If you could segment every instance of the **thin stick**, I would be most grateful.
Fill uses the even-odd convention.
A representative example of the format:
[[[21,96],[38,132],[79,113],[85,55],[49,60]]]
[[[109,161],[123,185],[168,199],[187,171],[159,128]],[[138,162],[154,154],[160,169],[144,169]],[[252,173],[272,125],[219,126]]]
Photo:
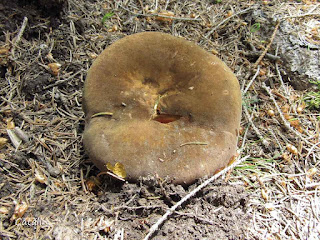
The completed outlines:
[[[202,19],[198,18],[186,18],[170,16],[166,16],[161,14],[147,14],[135,13],[125,7],[124,7],[120,5],[121,8],[127,11],[136,16],[153,17],[159,17],[171,19],[175,20],[186,21],[202,21]]]
[[[317,145],[320,145],[320,142],[318,142],[314,144],[308,152],[305,158],[307,160],[309,156],[314,149]]]
[[[256,51],[252,51],[247,53],[243,52],[242,54],[244,54],[246,56],[259,57],[263,52],[264,51],[260,51],[254,50]],[[267,53],[266,53],[265,57],[269,58],[271,60],[275,61],[279,61],[282,59],[278,56],[273,54]]]
[[[15,55],[15,49],[17,45],[18,45],[21,40],[21,38],[24,32],[28,22],[28,18],[26,17],[24,17],[23,22],[20,29],[18,34],[14,41],[13,46],[11,52],[11,53],[14,59]]]
[[[275,66],[276,70],[279,80],[281,83],[283,89],[287,96],[289,95],[288,92],[287,88],[286,88],[284,83],[283,80],[283,79],[280,72],[279,68],[278,63],[275,63]],[[276,56],[278,55],[279,45],[277,45],[276,52]]]
[[[275,36],[280,24],[280,21],[278,21],[276,25],[272,35],[269,43],[258,59],[254,65],[253,66],[254,70],[255,69],[264,57],[271,46],[271,44],[272,44],[275,37]]]
[[[244,149],[247,136],[248,131],[251,123],[249,123],[246,129],[242,139],[242,143],[240,148],[240,152],[241,151]]]
[[[175,212],[177,208],[181,206],[181,205],[192,197],[197,193],[203,188],[221,176],[225,174],[231,169],[235,167],[237,165],[246,160],[249,156],[240,159],[213,176],[201,184],[184,197],[182,199],[169,209],[167,211],[149,230],[149,231],[144,240],[149,240],[152,236],[160,227],[167,219],[171,214]]]
[[[243,107],[246,116],[249,122],[252,126],[253,130],[254,130],[264,146],[267,147],[270,145],[268,141],[265,139],[263,137],[259,130],[254,124],[252,118],[249,113],[245,105],[244,108]]]
[[[78,71],[72,75],[65,79],[56,81],[56,82],[45,87],[42,89],[46,90],[59,85],[64,83],[72,79],[77,75],[83,72],[83,70],[82,69]]]
[[[315,17],[320,17],[320,14],[316,13],[305,13],[307,14],[295,15],[282,17],[281,20],[282,20],[290,18],[299,18],[312,16]]]
[[[243,92],[243,96],[244,96],[254,81],[258,75],[260,71],[260,67],[259,65],[255,74],[249,83],[246,88]]]
[[[140,5],[142,9],[143,15],[145,13],[144,6],[142,0],[139,0]]]
[[[84,192],[87,193],[86,185],[85,185],[83,173],[83,169],[81,167],[80,172],[80,174],[81,184]]]

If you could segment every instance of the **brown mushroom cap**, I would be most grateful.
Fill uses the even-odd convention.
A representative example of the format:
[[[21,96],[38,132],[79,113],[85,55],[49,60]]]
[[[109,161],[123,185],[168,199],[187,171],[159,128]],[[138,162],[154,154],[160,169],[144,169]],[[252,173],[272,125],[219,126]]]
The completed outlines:
[[[85,148],[90,158],[102,171],[106,171],[106,163],[114,164],[118,162],[123,164],[129,180],[137,180],[140,176],[157,175],[163,178],[168,176],[176,183],[183,183],[188,184],[205,175],[212,175],[216,171],[226,166],[231,158],[235,155],[241,114],[241,95],[238,81],[233,73],[221,60],[192,43],[180,38],[157,32],[144,32],[125,37],[111,45],[100,54],[91,67],[88,73],[84,88],[83,107],[86,117],[86,125],[83,139]],[[91,117],[101,112],[112,112],[112,116]]]

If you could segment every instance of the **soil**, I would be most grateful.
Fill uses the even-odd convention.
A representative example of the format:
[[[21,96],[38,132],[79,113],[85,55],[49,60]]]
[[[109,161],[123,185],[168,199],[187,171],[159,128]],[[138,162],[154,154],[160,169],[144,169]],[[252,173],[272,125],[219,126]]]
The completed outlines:
[[[190,186],[175,185],[155,177],[143,179],[136,183],[123,182],[107,175],[99,176],[99,170],[90,162],[83,149],[81,137],[84,127],[84,116],[81,106],[82,87],[88,69],[98,54],[107,46],[124,36],[143,31],[160,31],[182,36],[209,51],[213,50],[236,72],[243,90],[254,74],[251,68],[263,50],[260,44],[269,39],[275,26],[273,11],[279,1],[258,1],[254,3],[243,3],[236,1],[220,1],[181,2],[159,1],[160,8],[169,10],[182,17],[173,21],[160,20],[148,15],[151,9],[156,7],[152,1],[115,1],[34,0],[30,1],[4,0],[0,3],[0,62],[0,137],[10,140],[8,130],[12,123],[24,131],[27,138],[16,148],[11,141],[2,146],[0,157],[0,239],[143,239],[153,225],[170,208],[206,179],[202,179]],[[304,174],[311,169],[319,169],[317,148],[319,124],[316,119],[318,112],[307,111],[304,116],[294,114],[301,119],[301,125],[310,132],[302,132],[309,137],[310,145],[296,136],[297,127],[293,131],[279,123],[282,118],[271,119],[266,113],[273,103],[268,97],[268,92],[260,85],[263,81],[278,94],[275,101],[284,106],[291,98],[283,95],[281,82],[277,81],[275,64],[279,64],[281,73],[290,75],[283,79],[294,96],[292,107],[302,103],[298,90],[311,88],[309,81],[301,80],[303,75],[316,81],[319,74],[309,74],[315,70],[319,73],[319,45],[314,45],[311,52],[303,52],[313,60],[299,72],[292,63],[299,64],[293,57],[286,55],[286,50],[294,43],[286,38],[287,27],[282,23],[279,28],[283,35],[275,37],[275,43],[280,44],[280,56],[275,56],[276,44],[272,45],[270,54],[264,58],[261,69],[267,73],[260,73],[256,84],[249,91],[251,97],[244,97],[245,105],[251,106],[252,116],[259,116],[250,121],[246,116],[242,120],[243,131],[238,142],[243,155],[254,156],[230,174],[208,185],[174,212],[154,234],[152,239],[280,239],[317,238],[320,234],[316,226],[317,220],[312,220],[312,232],[291,224],[301,212],[293,214],[296,198],[281,195],[286,187],[306,189],[301,186],[300,178],[294,183],[289,174]],[[286,147],[288,143],[301,146],[299,155],[289,152]],[[230,11],[239,12],[247,10],[221,25],[216,24],[227,18]],[[248,28],[263,19],[264,23],[257,34]],[[48,63],[57,63],[61,64],[57,75]],[[25,16],[28,20],[22,36],[18,39]],[[311,207],[307,205],[303,217],[312,215]],[[101,19],[109,12],[115,13],[102,24]],[[319,175],[315,174],[308,184],[320,181]],[[274,203],[272,199],[276,201],[277,206],[271,209],[268,204]],[[211,34],[207,35],[215,25],[219,28]],[[252,128],[245,129],[253,124],[258,126],[258,131]],[[312,194],[317,198],[319,194],[311,187]],[[289,7],[301,3],[289,2]],[[288,154],[290,160],[286,160],[283,154]],[[266,127],[273,133],[266,133]],[[284,202],[285,208],[279,206]],[[278,186],[283,188],[274,190]]]

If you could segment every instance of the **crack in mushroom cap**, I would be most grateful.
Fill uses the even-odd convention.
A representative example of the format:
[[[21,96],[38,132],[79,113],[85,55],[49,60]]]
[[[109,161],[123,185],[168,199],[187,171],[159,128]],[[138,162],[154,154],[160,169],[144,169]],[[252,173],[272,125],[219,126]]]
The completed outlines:
[[[114,164],[118,162],[123,164],[129,180],[136,180],[140,177],[157,174],[160,178],[168,177],[176,183],[189,184],[201,177],[214,174],[214,172],[225,167],[236,152],[241,113],[241,94],[238,81],[230,69],[219,59],[193,43],[167,34],[156,32],[144,32],[125,37],[106,48],[93,63],[88,73],[83,92],[83,108],[86,115],[86,124],[83,139],[85,148],[90,158],[102,171],[106,171],[106,163]],[[94,114],[110,111],[113,115],[92,117]]]

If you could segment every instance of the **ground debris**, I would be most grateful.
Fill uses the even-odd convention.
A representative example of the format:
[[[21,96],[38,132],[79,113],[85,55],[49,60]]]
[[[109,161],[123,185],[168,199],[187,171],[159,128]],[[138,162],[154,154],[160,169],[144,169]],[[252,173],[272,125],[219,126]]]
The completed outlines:
[[[248,158],[226,177],[209,184],[176,210],[155,233],[153,239],[320,239],[319,202],[320,161],[319,112],[309,109],[304,99],[306,93],[299,90],[310,86],[307,78],[319,77],[319,6],[313,1],[187,1],[107,1],[61,0],[31,1],[5,0],[0,3],[0,187],[0,239],[37,239],[46,236],[57,239],[143,239],[157,221],[173,206],[205,180],[190,186],[177,186],[155,176],[133,183],[118,181],[107,175],[100,175],[83,151],[81,136],[84,128],[84,115],[82,109],[82,89],[87,70],[100,52],[107,46],[124,36],[143,31],[159,31],[186,38],[218,56],[237,74],[243,94],[243,111],[239,144],[239,156]],[[268,45],[277,21],[281,21],[272,43]],[[19,216],[15,208],[25,202]],[[16,137],[17,143],[11,144],[11,131]],[[92,188],[85,185],[91,181]],[[196,142],[187,144],[206,144]],[[171,14],[159,16],[166,12]]]

